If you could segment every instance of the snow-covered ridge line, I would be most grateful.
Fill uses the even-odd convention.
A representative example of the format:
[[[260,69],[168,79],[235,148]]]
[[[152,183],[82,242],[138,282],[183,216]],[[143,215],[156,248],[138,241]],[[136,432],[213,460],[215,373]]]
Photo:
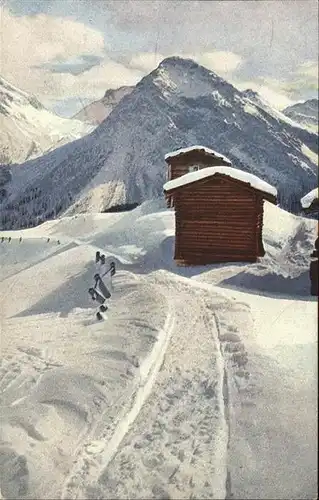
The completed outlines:
[[[165,160],[178,156],[178,155],[187,153],[193,151],[205,151],[205,153],[209,154],[217,158],[223,159],[225,162],[229,162],[229,165],[231,165],[231,161],[225,156],[207,147],[199,145],[194,145],[189,147],[183,148],[170,152],[165,155]]]
[[[163,187],[164,191],[169,191],[178,187],[184,186],[197,181],[214,175],[220,173],[249,184],[254,188],[274,196],[277,197],[277,189],[254,175],[232,167],[220,166],[215,166],[213,167],[209,167],[193,172],[188,173],[176,179],[166,182]]]
[[[314,201],[319,198],[319,189],[317,188],[315,188],[304,196],[300,201],[303,208],[309,208]]]

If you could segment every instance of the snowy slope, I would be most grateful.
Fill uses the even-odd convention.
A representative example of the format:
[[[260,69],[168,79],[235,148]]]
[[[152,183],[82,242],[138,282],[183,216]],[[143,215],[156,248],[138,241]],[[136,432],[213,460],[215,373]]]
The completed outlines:
[[[309,127],[309,128],[318,132],[318,111],[319,103],[318,99],[309,99],[307,101],[295,104],[284,109],[283,112],[286,116],[303,125]]]
[[[265,204],[264,240],[266,255],[259,263],[185,268],[175,268],[172,262],[174,213],[159,200],[144,203],[131,212],[119,214],[81,214],[47,222],[35,228],[0,233],[0,268],[1,298],[1,365],[0,488],[3,499],[59,498],[64,499],[194,498],[213,499],[239,498],[258,499],[315,498],[317,479],[317,390],[316,386],[317,304],[309,295],[309,280],[302,291],[296,274],[305,272],[309,265],[309,254],[316,236],[316,221],[294,216],[270,204]],[[95,321],[96,307],[87,292],[97,268],[93,259],[98,248],[117,264],[106,322]],[[282,281],[268,280],[274,274],[274,263]],[[247,277],[234,283],[226,281],[240,274]],[[265,272],[252,279],[261,265]],[[289,282],[289,297],[283,285]]]
[[[36,98],[16,88],[1,77],[0,79],[0,163],[21,163],[30,158],[35,158],[42,155],[45,151],[79,138],[93,130],[93,127],[76,120],[64,119],[45,109]]]
[[[316,181],[316,160],[308,153],[316,148],[317,137],[303,129],[294,127],[274,117],[251,102],[239,91],[212,72],[191,61],[178,58],[168,58],[161,63],[158,68],[139,82],[130,94],[123,99],[101,125],[88,136],[65,146],[39,159],[12,168],[12,181],[7,187],[8,197],[3,207],[2,227],[25,227],[62,213],[69,215],[79,212],[97,212],[117,204],[138,202],[162,195],[166,174],[165,154],[177,148],[200,144],[218,151],[230,158],[235,166],[254,174],[277,188],[282,206],[289,208],[299,207],[299,200],[303,193],[313,188]],[[309,145],[306,151],[304,141]]]
[[[134,87],[127,86],[123,86],[117,89],[110,89],[106,91],[102,99],[100,99],[91,103],[85,107],[72,118],[97,125],[101,123],[111,112],[115,107],[122,99],[122,98],[131,93]]]
[[[250,89],[243,91],[243,96],[268,113],[275,118],[279,119],[293,126],[298,127],[303,126],[299,122],[294,120],[292,116],[291,118],[288,113],[287,116],[284,111],[282,112],[272,107],[270,103],[257,92]]]
[[[291,126],[291,131],[295,137],[303,143],[301,150],[310,160],[318,166],[318,127],[310,126],[304,122],[296,119],[293,113],[288,115],[284,111],[280,111],[272,107],[269,102],[264,99],[261,95],[251,89],[247,89],[242,93],[246,100],[248,100],[246,107],[246,111],[251,112],[252,114],[256,113],[256,110],[249,106],[250,103],[255,105],[261,113],[265,112],[278,122],[284,122]]]
[[[3,301],[4,318],[2,399],[4,411],[2,432],[1,467],[6,479],[1,484],[3,498],[19,498],[28,490],[26,498],[157,498],[168,495],[172,498],[223,498],[231,493],[236,498],[312,498],[315,490],[315,375],[312,371],[315,361],[310,357],[315,331],[316,302],[263,297],[216,286],[216,277],[232,271],[231,266],[216,266],[191,280],[160,271],[143,277],[123,270],[114,278],[114,293],[105,327],[94,323],[94,310],[88,301],[86,291],[94,272],[93,259],[96,245],[103,248],[110,240],[130,270],[147,271],[142,259],[158,267],[156,258],[163,242],[173,234],[173,214],[152,201],[127,214],[85,214],[46,223],[34,229],[3,234],[14,239],[1,245],[2,287],[15,293],[15,301]],[[306,224],[309,235],[315,237],[315,221],[304,220],[267,204],[265,226],[268,248],[279,255],[300,224]],[[143,372],[144,358],[155,361],[146,372],[148,384],[136,384]],[[295,259],[303,263],[308,251],[302,240],[294,253]],[[157,344],[165,350],[164,365],[162,355],[153,350]],[[140,374],[134,362],[135,355],[142,363]],[[171,254],[166,254],[166,267],[170,264]],[[230,442],[226,435],[231,424],[232,429]],[[51,463],[49,477],[44,464]],[[34,287],[35,276],[42,287]],[[156,358],[163,368],[157,372]],[[226,399],[225,384],[229,393]]]
[[[301,201],[301,206],[304,208],[309,208],[316,199],[318,202],[319,197],[318,188],[315,188],[315,189],[306,194],[300,201]]]

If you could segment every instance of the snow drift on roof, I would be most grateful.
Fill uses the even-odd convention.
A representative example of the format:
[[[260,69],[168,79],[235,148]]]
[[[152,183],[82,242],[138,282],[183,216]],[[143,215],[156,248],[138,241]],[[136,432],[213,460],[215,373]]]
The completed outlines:
[[[305,195],[300,201],[303,208],[309,208],[314,201],[319,198],[318,194],[318,188],[315,188],[310,192]]]
[[[215,166],[213,167],[209,167],[193,172],[188,173],[164,184],[164,191],[169,191],[178,187],[184,186],[202,179],[218,174],[223,174],[243,182],[250,184],[254,188],[274,196],[277,196],[277,189],[254,175],[232,167],[222,166]]]
[[[196,150],[203,150],[208,154],[213,156],[217,158],[223,159],[224,161],[229,163],[231,166],[231,161],[225,156],[211,149],[204,146],[199,145],[196,145],[185,148],[182,148],[172,152],[167,153],[165,156],[165,160],[169,159],[170,158]]]

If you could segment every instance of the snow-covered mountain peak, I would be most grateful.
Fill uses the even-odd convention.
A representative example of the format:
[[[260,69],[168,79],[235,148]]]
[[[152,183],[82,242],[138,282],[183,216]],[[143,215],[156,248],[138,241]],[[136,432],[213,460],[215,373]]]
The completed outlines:
[[[246,100],[248,100],[255,105],[258,106],[261,110],[265,111],[270,115],[277,120],[283,121],[289,124],[294,127],[301,128],[312,132],[315,130],[308,127],[308,123],[306,121],[298,120],[296,114],[287,112],[285,111],[291,109],[286,107],[286,110],[281,111],[272,107],[271,103],[257,92],[251,89],[248,89],[242,92],[242,96]],[[294,105],[290,107],[294,110]]]
[[[188,71],[199,68],[199,64],[197,63],[192,59],[188,58],[184,58],[177,56],[171,56],[162,60],[159,65],[158,68],[164,68],[168,70],[173,70],[175,71],[179,69],[183,69]]]
[[[178,75],[180,76],[185,74],[185,72],[190,76],[196,74],[197,78],[201,78],[205,79],[209,78],[211,80],[213,79],[217,81],[224,81],[218,74],[213,71],[206,68],[190,58],[184,58],[177,56],[171,56],[173,57],[168,57],[161,61],[158,67],[155,71],[164,70],[173,76],[174,75]]]
[[[236,93],[236,89],[230,84],[224,80],[215,73],[200,65],[191,59],[185,59],[178,57],[170,57],[163,60],[156,69],[142,80],[137,86],[144,85],[154,84],[164,97],[169,98],[174,102],[176,97],[190,99],[195,99],[210,96],[221,105],[229,107],[230,105],[228,98]]]
[[[1,77],[0,80],[0,163],[5,164],[25,161],[30,158],[35,158],[47,151],[53,148],[81,137],[92,131],[94,127],[76,120],[62,118],[47,109],[39,102],[37,98],[19,89]]]
[[[171,77],[169,70],[163,66],[162,66],[158,68],[157,69],[154,75],[153,82],[163,93],[163,95],[167,94],[167,92],[172,92],[176,91],[177,87],[176,83],[174,81]]]
[[[300,124],[307,127],[311,130],[318,132],[318,125],[319,103],[319,99],[309,99],[308,101],[302,102],[297,103],[284,109],[283,112],[285,115],[294,120]]]

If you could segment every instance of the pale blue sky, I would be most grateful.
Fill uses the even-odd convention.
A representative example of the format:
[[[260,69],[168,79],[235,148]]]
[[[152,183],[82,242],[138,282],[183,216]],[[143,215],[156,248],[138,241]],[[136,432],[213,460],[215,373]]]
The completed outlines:
[[[154,68],[162,58],[174,54],[193,58],[241,88],[254,87],[278,107],[317,95],[318,41],[318,8],[316,0],[229,1],[83,0],[0,0],[3,32],[0,65],[0,74],[19,87],[35,94],[46,105],[65,115],[71,114],[81,107],[81,103],[100,98],[108,88],[135,83]]]

